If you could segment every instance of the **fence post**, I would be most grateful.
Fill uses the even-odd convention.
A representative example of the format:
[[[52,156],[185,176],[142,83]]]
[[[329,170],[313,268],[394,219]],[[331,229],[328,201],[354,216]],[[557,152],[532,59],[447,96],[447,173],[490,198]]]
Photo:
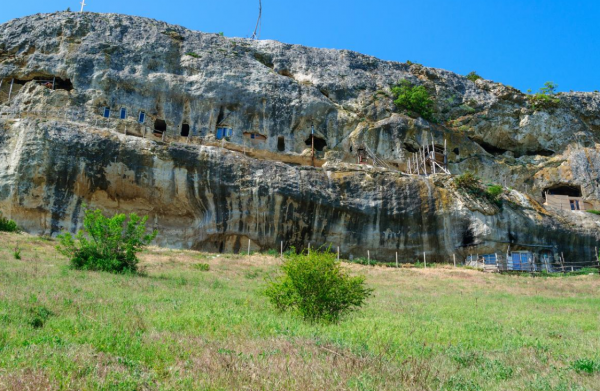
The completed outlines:
[[[310,241],[308,244],[308,256],[310,256]]]
[[[564,263],[564,255],[562,251],[561,254],[561,268],[563,273],[565,272]]]
[[[283,257],[283,241],[281,241],[281,249],[280,253],[282,259]]]
[[[396,252],[396,267],[398,268],[399,267],[398,260],[398,252]]]
[[[248,243],[248,256],[250,256],[250,249],[251,241],[249,238]]]
[[[454,267],[456,267],[456,258],[454,253],[453,255],[453,259]]]
[[[368,265],[370,265],[370,252],[368,249],[367,253],[368,251]]]
[[[340,248],[341,247],[337,246],[337,259],[339,262],[340,258]]]
[[[10,101],[12,93],[14,81],[14,77],[11,81],[11,83],[9,91],[8,99],[8,103],[10,103]]]
[[[424,266],[425,269],[426,267],[426,254],[427,253],[423,252]]]

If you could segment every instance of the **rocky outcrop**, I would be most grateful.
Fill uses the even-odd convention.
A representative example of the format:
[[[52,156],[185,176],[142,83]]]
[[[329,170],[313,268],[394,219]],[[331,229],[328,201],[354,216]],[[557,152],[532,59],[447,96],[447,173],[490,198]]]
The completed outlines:
[[[146,213],[161,233],[157,241],[166,246],[232,251],[246,247],[249,239],[255,249],[278,248],[280,241],[300,248],[308,244],[341,246],[343,253],[363,257],[368,249],[378,259],[393,260],[397,250],[405,261],[427,252],[432,259],[445,260],[452,254],[503,252],[510,246],[548,246],[573,258],[591,258],[600,219],[582,212],[547,210],[540,205],[544,190],[561,185],[580,187],[584,199],[600,199],[599,175],[600,95],[596,93],[559,94],[559,103],[545,109],[533,107],[524,93],[488,80],[471,81],[448,71],[379,60],[353,52],[309,48],[270,41],[252,41],[196,32],[152,20],[121,15],[58,13],[26,17],[0,26],[0,111],[6,114],[0,118],[0,208],[32,233],[55,234],[62,230],[77,230],[84,205],[115,211]],[[488,182],[507,186],[501,207],[458,190],[447,174],[427,177],[405,175],[407,157],[425,143],[447,144],[450,171],[455,175],[471,170]],[[435,124],[399,112],[393,104],[389,86],[402,79],[425,85],[435,98]],[[364,145],[395,170],[355,164],[357,148]],[[316,160],[309,159],[311,126],[318,141]],[[215,141],[218,128],[233,129],[229,140]],[[111,109],[110,122],[103,118],[105,108]]]

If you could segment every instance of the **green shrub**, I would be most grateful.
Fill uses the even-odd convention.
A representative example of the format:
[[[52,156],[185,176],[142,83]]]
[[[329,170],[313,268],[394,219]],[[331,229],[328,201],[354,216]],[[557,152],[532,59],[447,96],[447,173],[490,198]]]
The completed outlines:
[[[478,178],[471,172],[467,171],[459,176],[454,178],[454,182],[457,187],[462,189],[469,190],[475,188],[480,188],[480,182]]]
[[[488,185],[485,190],[480,180],[475,175],[470,172],[466,172],[461,175],[454,178],[454,183],[456,187],[478,198],[483,198],[501,207],[501,201],[500,197],[503,192],[503,188],[498,185]]]
[[[21,258],[21,248],[18,247],[18,244],[13,251],[13,255],[16,260],[20,260]]]
[[[7,232],[16,232],[20,231],[16,223],[12,220],[11,220],[4,217],[0,211],[0,231]]]
[[[138,261],[136,254],[151,242],[157,235],[156,231],[146,235],[146,226],[147,216],[142,218],[133,213],[129,215],[129,219],[126,223],[127,217],[123,214],[118,214],[110,218],[103,216],[100,210],[85,210],[84,227],[74,236],[69,233],[59,235],[60,244],[56,247],[60,253],[70,258],[72,267],[77,269],[106,271],[113,272],[136,272]]]
[[[397,85],[392,87],[391,89],[394,99],[394,104],[400,109],[404,109],[416,113],[427,120],[433,120],[433,108],[434,102],[424,86],[415,86],[407,80],[403,79]]]
[[[46,322],[53,314],[52,312],[45,307],[41,306],[37,306],[29,309],[29,319],[28,324],[34,328],[39,328],[43,327]]]
[[[587,210],[588,213],[597,214],[595,215],[600,215],[600,210]]]
[[[195,268],[201,271],[209,271],[210,269],[210,268],[209,264],[205,263],[197,263],[199,264],[195,264],[194,267]]]
[[[585,359],[579,359],[573,362],[571,366],[574,370],[581,373],[581,372],[589,374],[593,374],[595,372],[600,372],[600,361],[597,361],[590,359],[583,358]]]
[[[477,79],[478,80],[483,78],[474,71],[473,71],[466,75],[466,77],[467,79],[473,81],[474,83]]]
[[[200,58],[201,56],[194,52],[188,52],[185,54],[194,58]]]
[[[542,88],[540,88],[539,92],[535,94],[529,96],[528,99],[534,110],[548,108],[557,107],[560,101],[556,96],[556,88],[559,86],[552,82],[546,82]]]
[[[336,255],[327,251],[311,251],[310,255],[289,253],[280,268],[280,274],[270,281],[265,292],[273,305],[279,310],[296,312],[306,320],[312,322],[326,322],[337,323],[342,316],[363,306],[366,300],[372,293],[372,289],[365,287],[365,276],[351,276],[342,267],[340,262],[336,260]]]

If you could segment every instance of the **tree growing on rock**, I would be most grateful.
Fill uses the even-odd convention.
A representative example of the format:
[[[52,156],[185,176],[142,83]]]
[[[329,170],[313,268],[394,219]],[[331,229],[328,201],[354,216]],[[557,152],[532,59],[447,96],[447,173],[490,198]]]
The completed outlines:
[[[433,108],[434,102],[426,88],[422,85],[418,86],[414,85],[406,79],[403,79],[396,85],[391,88],[394,99],[394,104],[400,109],[404,109],[417,114],[427,120],[433,120]]]

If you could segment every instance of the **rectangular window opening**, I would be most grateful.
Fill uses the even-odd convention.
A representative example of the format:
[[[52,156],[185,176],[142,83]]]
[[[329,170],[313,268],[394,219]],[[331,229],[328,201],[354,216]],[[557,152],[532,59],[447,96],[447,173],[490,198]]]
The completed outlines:
[[[105,107],[104,110],[103,116],[106,118],[110,118],[110,109],[109,107]]]
[[[126,108],[121,108],[120,113],[120,119],[126,119],[127,115],[127,111]]]
[[[144,123],[145,121],[145,117],[146,115],[144,111],[142,111],[139,113],[138,122],[140,123]]]

